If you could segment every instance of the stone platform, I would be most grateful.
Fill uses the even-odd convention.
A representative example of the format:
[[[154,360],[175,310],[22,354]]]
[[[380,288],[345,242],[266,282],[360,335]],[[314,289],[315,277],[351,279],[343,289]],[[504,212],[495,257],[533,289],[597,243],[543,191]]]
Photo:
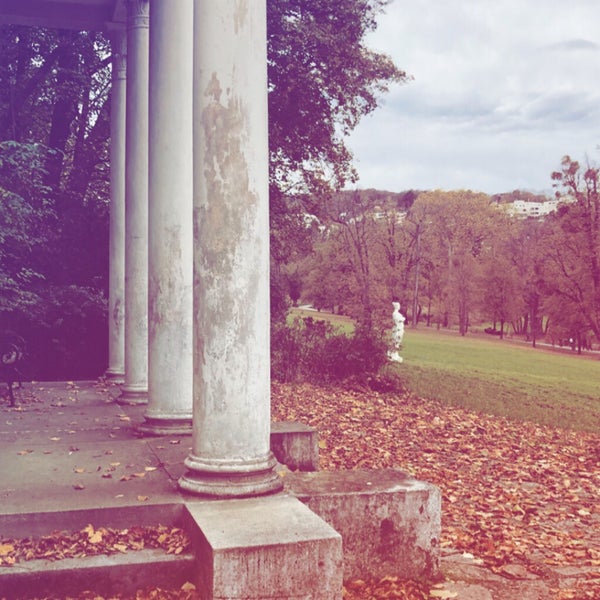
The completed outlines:
[[[144,406],[121,406],[114,402],[120,388],[100,382],[32,383],[17,391],[18,407],[0,406],[0,538],[38,537],[54,531],[78,531],[87,526],[125,528],[137,525],[183,525],[195,543],[195,552],[172,559],[166,567],[158,567],[164,556],[141,556],[133,551],[117,556],[64,562],[36,561],[21,563],[18,569],[0,567],[0,597],[25,598],[43,594],[48,587],[79,590],[91,581],[96,593],[134,592],[141,582],[177,588],[188,579],[214,597],[272,597],[271,590],[279,590],[277,597],[294,597],[293,586],[285,587],[280,564],[286,564],[286,574],[296,573],[306,589],[323,590],[319,598],[341,598],[342,564],[340,533],[345,547],[346,577],[397,568],[396,556],[413,565],[411,575],[431,575],[438,564],[433,541],[437,525],[435,490],[397,472],[333,474],[292,472],[282,465],[280,472],[288,486],[287,493],[247,500],[207,501],[183,493],[176,487],[192,442],[189,436],[139,437],[136,426],[144,420]],[[285,424],[274,428],[293,468],[313,468],[318,455],[315,432],[306,426]],[[358,542],[361,534],[374,537],[362,554]],[[415,516],[421,508],[426,530],[420,534]],[[231,585],[245,579],[250,595]],[[293,444],[285,440],[286,432],[295,437]],[[413,555],[406,545],[418,544]]]
[[[189,515],[187,530],[192,532],[201,596],[226,599],[259,598],[306,598],[327,600],[340,598],[342,594],[343,560],[341,536],[297,499],[285,494],[257,498],[189,503],[185,506]],[[267,582],[263,573],[270,573]]]

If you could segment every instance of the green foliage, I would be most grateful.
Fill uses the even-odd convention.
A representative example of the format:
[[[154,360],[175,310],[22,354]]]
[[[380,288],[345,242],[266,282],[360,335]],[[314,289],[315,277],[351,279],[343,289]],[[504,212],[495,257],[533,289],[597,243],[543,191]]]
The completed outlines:
[[[386,4],[380,0],[322,0],[318,3],[301,0],[277,0],[268,2],[267,18],[270,137],[272,180],[277,190],[285,194],[292,189],[313,193],[323,189],[338,189],[355,176],[351,161],[351,155],[344,142],[344,136],[351,132],[363,116],[373,111],[378,106],[378,96],[386,91],[390,83],[406,81],[406,74],[397,68],[389,57],[372,51],[365,46],[365,36],[376,28],[376,17]]]
[[[4,84],[0,90],[0,141],[0,177],[0,328],[16,331],[26,339],[28,350],[28,376],[33,378],[98,376],[106,367],[106,305],[103,295],[107,285],[108,247],[108,98],[110,75],[108,64],[108,42],[98,33],[47,30],[39,28],[0,26],[0,78]]]
[[[293,381],[305,381],[327,383],[341,381],[351,377],[358,377],[377,373],[387,359],[385,345],[381,337],[359,328],[351,335],[339,334],[330,322],[309,317],[295,319],[291,325],[279,324],[273,327],[271,338],[271,366],[273,378],[284,382]]]
[[[39,301],[37,291],[44,278],[41,258],[47,249],[54,216],[47,199],[48,188],[43,184],[44,170],[44,158],[49,152],[38,144],[21,144],[11,141],[0,142],[0,288],[3,292],[0,296],[0,315],[15,310],[31,310],[33,305]]]

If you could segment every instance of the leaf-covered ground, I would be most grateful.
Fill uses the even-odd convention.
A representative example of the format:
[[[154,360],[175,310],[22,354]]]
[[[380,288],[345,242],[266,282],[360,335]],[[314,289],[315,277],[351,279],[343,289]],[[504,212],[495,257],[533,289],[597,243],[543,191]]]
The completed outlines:
[[[273,383],[272,406],[273,420],[296,420],[315,426],[320,432],[321,469],[401,468],[418,478],[436,484],[442,491],[442,546],[472,555],[490,570],[508,576],[516,564],[546,581],[555,581],[555,569],[566,568],[586,569],[586,574],[574,587],[554,590],[548,600],[585,600],[600,598],[600,434],[585,434],[477,414],[406,394],[376,392],[366,388],[319,387],[310,385],[284,385]],[[182,552],[188,543],[180,530],[168,528],[131,528],[127,532],[88,527],[72,536],[56,535],[41,541],[0,540],[0,565],[30,558],[56,559],[100,553],[123,552],[144,547],[161,547],[168,552]],[[389,598],[416,600],[457,597],[440,586],[401,580],[391,573],[380,581],[347,581],[344,592],[345,600]],[[144,589],[135,596],[138,600],[177,598],[191,600],[198,596],[190,585],[175,591]],[[89,593],[77,598],[103,600],[101,596]],[[127,598],[131,596],[116,595],[109,598]]]
[[[435,484],[442,490],[442,547],[450,547],[472,554],[500,574],[508,564],[520,563],[532,574],[551,579],[553,567],[590,567],[590,575],[582,592],[557,592],[555,598],[600,598],[600,503],[597,498],[600,487],[600,435],[578,433],[474,413],[405,394],[376,392],[366,389],[321,388],[308,385],[286,386],[273,384],[273,420],[297,419],[318,428],[321,437],[320,453],[322,469],[401,468],[418,478]],[[422,598],[418,594],[387,596],[376,588],[364,594],[348,589],[347,598],[375,597]]]

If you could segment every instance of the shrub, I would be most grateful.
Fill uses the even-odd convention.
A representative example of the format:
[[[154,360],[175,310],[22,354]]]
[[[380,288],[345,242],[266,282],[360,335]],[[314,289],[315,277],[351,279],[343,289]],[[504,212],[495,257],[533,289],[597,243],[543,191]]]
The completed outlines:
[[[329,322],[309,318],[296,318],[291,326],[279,323],[273,326],[271,341],[271,366],[273,378],[284,382],[297,381],[307,381],[323,383],[336,382],[349,378],[377,372],[386,361],[386,345],[380,335],[358,327],[352,336],[338,333]]]

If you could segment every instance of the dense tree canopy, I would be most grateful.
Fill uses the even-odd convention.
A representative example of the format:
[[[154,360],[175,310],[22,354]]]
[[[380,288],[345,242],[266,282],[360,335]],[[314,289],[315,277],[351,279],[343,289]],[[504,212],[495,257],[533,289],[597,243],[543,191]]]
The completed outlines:
[[[270,175],[271,187],[272,251],[277,260],[288,259],[289,239],[302,234],[304,213],[318,214],[323,198],[356,178],[351,154],[345,143],[345,136],[354,129],[362,117],[376,109],[381,96],[391,83],[407,81],[407,76],[387,56],[372,51],[366,45],[365,35],[376,28],[376,18],[388,2],[381,0],[323,0],[319,2],[307,2],[303,0],[273,0],[268,3],[268,48]]]
[[[28,342],[32,377],[94,376],[104,367],[106,339],[104,323],[108,244],[108,189],[109,84],[108,43],[99,33],[57,31],[4,25],[0,30],[0,152],[0,221],[3,233],[0,237],[0,275],[3,284],[0,305],[0,328],[20,331]]]
[[[17,329],[30,340],[30,352],[38,354],[34,377],[71,377],[98,374],[106,367],[106,304],[108,253],[110,78],[110,43],[102,33],[64,31],[2,25],[0,33],[0,329]],[[407,78],[388,58],[367,49],[364,36],[375,28],[375,19],[387,3],[382,0],[325,0],[317,3],[298,0],[269,0],[267,7],[271,171],[270,180],[273,261],[275,310],[282,315],[289,286],[282,260],[290,257],[290,238],[300,239],[305,234],[304,219],[308,198],[317,199],[354,178],[350,153],[344,143],[344,136],[377,105],[378,97],[390,84]]]

